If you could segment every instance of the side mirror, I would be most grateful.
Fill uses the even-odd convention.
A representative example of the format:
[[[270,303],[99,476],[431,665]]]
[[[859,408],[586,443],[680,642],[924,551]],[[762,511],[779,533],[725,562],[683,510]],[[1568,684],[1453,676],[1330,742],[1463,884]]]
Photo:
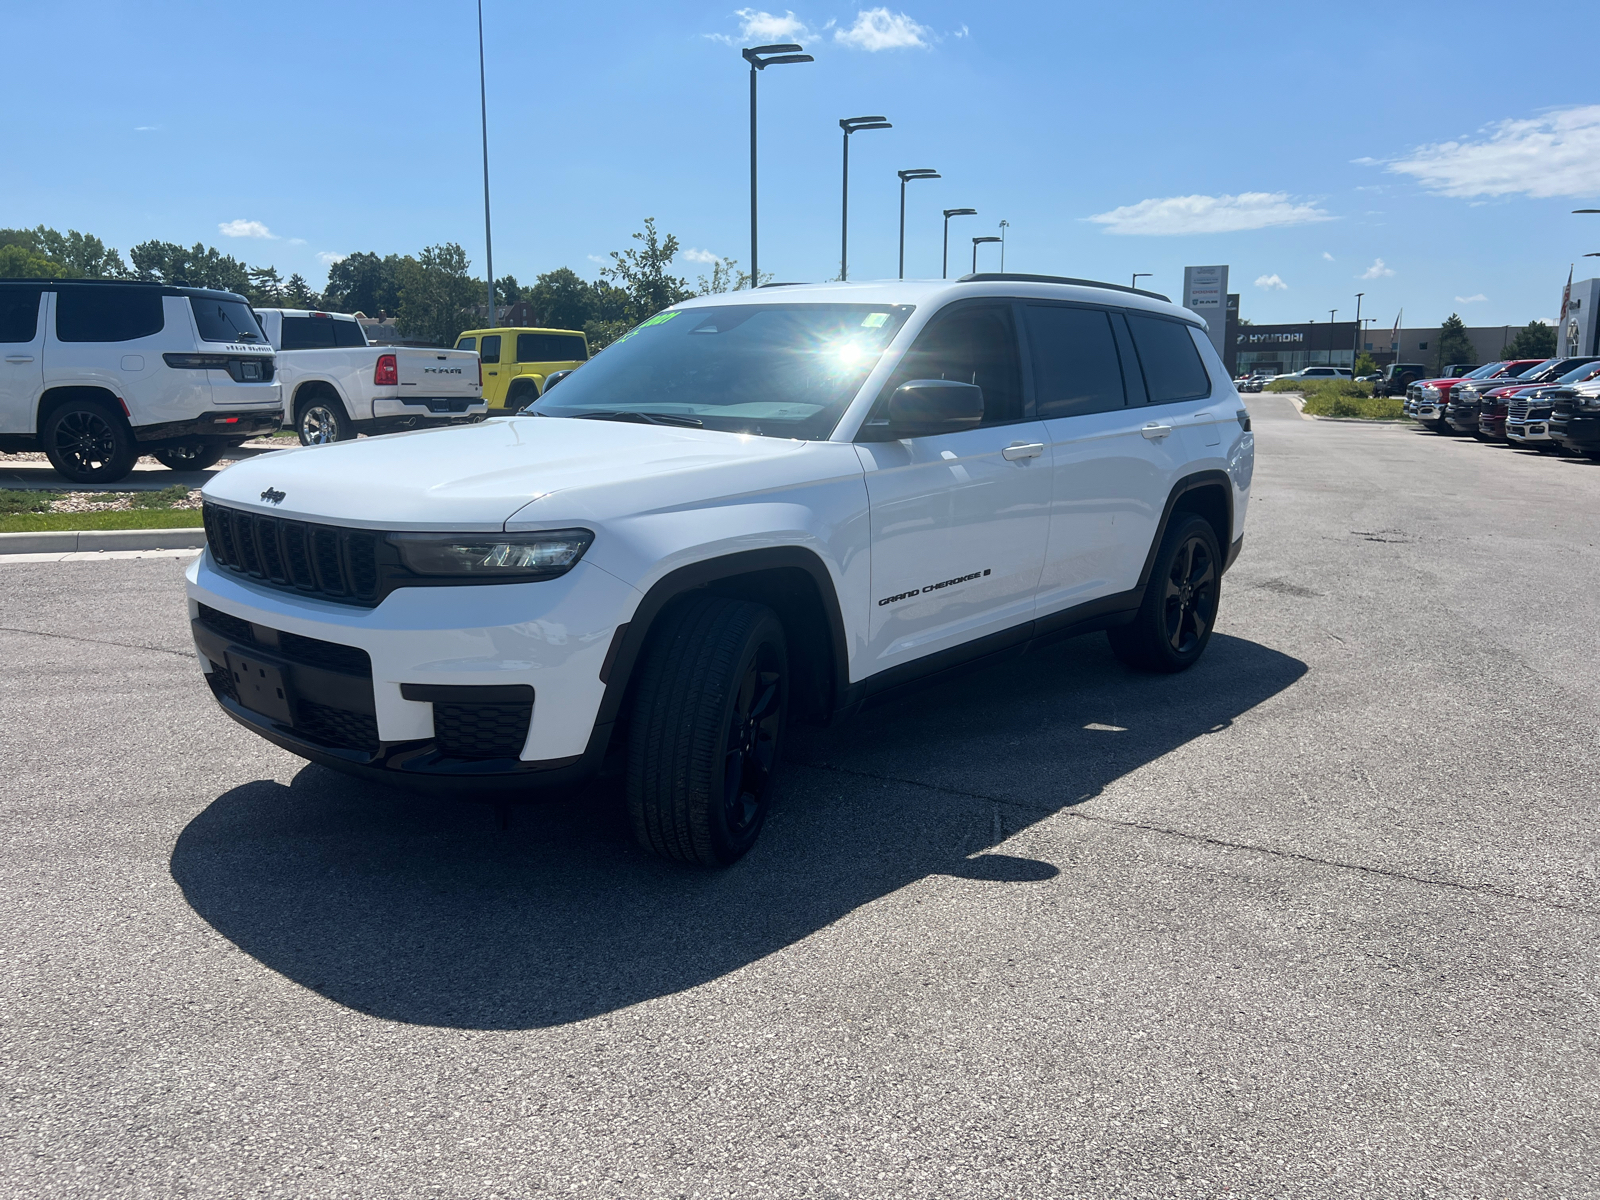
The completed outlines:
[[[939,379],[912,380],[897,388],[890,398],[887,412],[890,437],[908,437],[957,432],[978,427],[984,416],[983,390],[978,385]]]

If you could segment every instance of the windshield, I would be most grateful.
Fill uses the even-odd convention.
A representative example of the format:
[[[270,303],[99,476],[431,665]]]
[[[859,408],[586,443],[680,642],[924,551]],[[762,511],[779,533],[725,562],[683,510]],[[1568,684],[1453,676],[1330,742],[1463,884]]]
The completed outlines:
[[[254,313],[246,303],[240,300],[224,300],[190,296],[191,305],[201,339],[213,342],[240,342],[255,343],[264,342],[265,338]]]
[[[1584,382],[1589,380],[1600,374],[1600,362],[1590,362],[1581,365],[1562,375],[1554,382],[1564,384]]]
[[[726,305],[664,312],[652,317],[600,353],[526,410],[544,416],[651,421],[767,436],[816,440],[826,438],[910,313],[912,305],[796,304]]]
[[[1487,378],[1497,376],[1505,366],[1505,362],[1493,362],[1472,370],[1461,377],[1465,379],[1472,379]]]
[[[1558,359],[1551,358],[1540,362],[1518,372],[1516,378],[1531,379],[1558,363]]]

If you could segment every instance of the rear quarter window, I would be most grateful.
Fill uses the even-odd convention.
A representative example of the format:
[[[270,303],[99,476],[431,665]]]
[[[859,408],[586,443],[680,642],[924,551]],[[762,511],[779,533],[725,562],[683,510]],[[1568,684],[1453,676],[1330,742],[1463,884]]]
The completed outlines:
[[[1149,403],[1157,404],[1204,398],[1210,394],[1210,380],[1186,324],[1129,311],[1127,319],[1143,371]]]
[[[36,339],[39,305],[42,288],[0,284],[0,343],[28,343]]]
[[[196,296],[190,296],[190,304],[202,340],[217,342],[265,342],[256,314],[241,300],[229,300]]]
[[[523,363],[586,361],[588,357],[584,338],[574,334],[557,334],[532,333],[516,335],[516,361]]]
[[[463,337],[458,342],[455,348],[462,351],[476,351],[476,337]]]
[[[161,332],[164,327],[163,297],[158,288],[126,287],[65,286],[58,289],[56,307],[56,338],[62,342],[121,342],[146,337]]]

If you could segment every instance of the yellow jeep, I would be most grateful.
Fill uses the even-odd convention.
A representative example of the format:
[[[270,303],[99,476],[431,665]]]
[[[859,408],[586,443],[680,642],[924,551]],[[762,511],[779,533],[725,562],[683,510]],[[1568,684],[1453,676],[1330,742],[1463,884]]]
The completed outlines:
[[[543,391],[546,378],[557,371],[574,369],[590,357],[585,336],[581,331],[508,327],[466,331],[457,339],[456,350],[477,351],[482,365],[483,395],[491,413],[517,410],[533,402]]]

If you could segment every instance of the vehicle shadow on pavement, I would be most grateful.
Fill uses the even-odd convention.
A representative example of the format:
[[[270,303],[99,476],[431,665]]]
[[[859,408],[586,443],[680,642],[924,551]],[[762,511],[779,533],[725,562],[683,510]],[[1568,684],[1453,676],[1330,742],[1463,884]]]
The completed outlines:
[[[788,773],[773,816],[754,851],[732,869],[709,873],[657,860],[632,844],[618,786],[601,782],[579,797],[524,807],[503,830],[489,807],[393,792],[308,764],[287,787],[272,781],[248,782],[221,795],[184,828],[171,855],[171,872],[194,910],[223,936],[271,969],[351,1009],[406,1023],[477,1029],[534,1028],[578,1021],[714,980],[795,943],[860,907],[930,875],[950,875],[992,886],[1026,885],[1058,874],[1050,863],[982,851],[1278,695],[1306,673],[1305,663],[1250,641],[1218,635],[1200,666],[1174,678],[1133,674],[1114,661],[1101,637],[1084,638],[926,688],[831,730],[791,730]]]

